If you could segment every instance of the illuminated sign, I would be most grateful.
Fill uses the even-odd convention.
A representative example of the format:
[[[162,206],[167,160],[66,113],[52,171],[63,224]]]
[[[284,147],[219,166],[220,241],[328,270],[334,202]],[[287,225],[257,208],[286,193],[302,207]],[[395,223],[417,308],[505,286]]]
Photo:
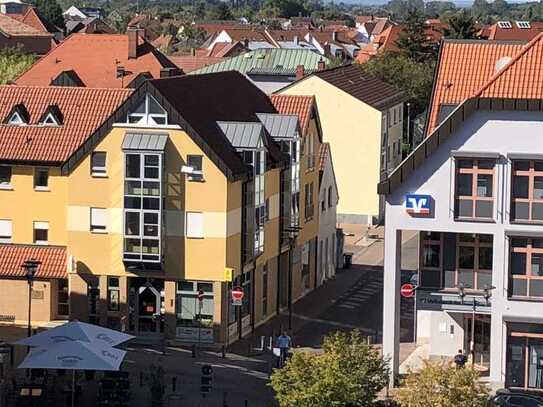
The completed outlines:
[[[405,209],[407,213],[414,215],[430,215],[431,203],[432,198],[428,195],[421,195],[409,194],[411,195],[406,195],[405,200]]]

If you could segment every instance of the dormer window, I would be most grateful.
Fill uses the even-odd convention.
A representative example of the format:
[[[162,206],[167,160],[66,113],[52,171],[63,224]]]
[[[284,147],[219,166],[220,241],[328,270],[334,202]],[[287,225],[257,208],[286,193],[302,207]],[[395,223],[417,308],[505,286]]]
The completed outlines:
[[[140,104],[132,111],[127,114],[127,123],[151,126],[156,126],[167,125],[167,113],[153,97],[147,94]]]
[[[29,124],[30,116],[25,106],[21,102],[20,104],[15,105],[9,113],[4,120],[3,124],[16,125],[24,125]]]
[[[39,124],[46,126],[59,126],[63,124],[63,116],[58,106],[56,105],[50,105],[39,120]]]

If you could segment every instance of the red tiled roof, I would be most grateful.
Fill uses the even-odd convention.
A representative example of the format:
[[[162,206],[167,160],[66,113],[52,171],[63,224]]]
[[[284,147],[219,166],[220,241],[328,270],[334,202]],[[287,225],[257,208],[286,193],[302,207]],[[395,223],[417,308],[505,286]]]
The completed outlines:
[[[319,171],[324,171],[326,163],[327,158],[330,153],[330,144],[326,142],[321,144],[319,154]]]
[[[488,40],[513,40],[528,41],[534,38],[543,31],[543,23],[539,22],[530,22],[530,28],[519,28],[515,21],[510,21],[511,28],[500,28],[497,23],[494,24],[487,29],[484,33],[488,35]]]
[[[243,40],[254,41],[269,42],[270,40],[263,29],[247,28],[236,28],[226,27],[221,30],[221,32],[224,30],[233,41],[245,41]]]
[[[148,72],[155,78],[160,78],[160,70],[164,67],[176,67],[173,63],[146,41],[140,38],[140,42],[138,46],[138,58],[128,59],[128,34],[96,34],[76,33],[71,35],[38,61],[15,81],[19,85],[48,86],[62,71],[74,70],[86,86],[100,88],[115,88],[127,86],[139,73]],[[122,78],[117,78],[117,66],[122,66],[127,74]]]
[[[67,258],[66,247],[56,246],[20,245],[2,244],[0,247],[0,277],[25,277],[26,273],[21,266],[26,260],[33,259],[41,262],[38,268],[34,278],[55,279],[67,278]]]
[[[48,23],[49,29],[46,25],[47,22],[44,22],[37,13],[35,7],[28,7],[23,14],[9,14],[9,18],[10,17],[19,21],[34,28],[39,31],[48,32],[53,32],[57,31],[51,23]]]
[[[281,94],[275,94],[270,96],[272,103],[279,113],[290,115],[297,115],[300,123],[300,128],[304,136],[308,128],[311,116],[311,111],[313,107],[314,100],[314,96],[285,95]]]
[[[431,133],[437,125],[439,106],[443,104],[457,104],[476,93],[496,72],[496,62],[503,57],[514,57],[523,47],[522,43],[483,41],[448,40],[443,43],[437,70],[431,102],[427,130],[427,134]]]
[[[12,125],[4,124],[0,125],[0,160],[34,161],[52,163],[62,163],[101,125],[132,92],[132,89],[105,89],[74,87],[33,87],[4,85],[0,87],[0,123],[10,114],[15,105],[23,103],[30,117],[30,125]],[[40,118],[50,105],[56,104],[63,116],[63,124],[59,126],[45,126],[37,124]]]
[[[13,36],[30,36],[34,37],[37,36],[51,36],[51,34],[46,31],[37,29],[16,19],[0,13],[0,31],[8,35]]]
[[[183,55],[179,55],[175,56],[169,56],[170,60],[179,68],[184,72],[188,73],[196,70],[222,61],[224,59],[220,57],[201,56]]]

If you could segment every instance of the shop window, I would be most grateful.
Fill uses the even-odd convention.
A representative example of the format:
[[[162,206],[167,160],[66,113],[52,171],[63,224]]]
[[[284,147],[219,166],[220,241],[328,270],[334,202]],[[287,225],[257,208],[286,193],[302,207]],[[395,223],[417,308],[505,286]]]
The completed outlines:
[[[512,221],[525,222],[532,222],[534,223],[543,222],[543,161],[518,160],[513,162],[512,196],[511,215]]]
[[[177,282],[176,297],[176,304],[177,326],[198,327],[201,320],[202,326],[211,327],[213,323],[214,313],[214,300],[213,283],[209,282],[183,281]],[[200,290],[204,293],[202,301],[198,300],[198,293]]]
[[[108,291],[108,295],[107,299],[108,311],[116,312],[120,310],[120,299],[119,278],[117,277],[107,277]]]
[[[46,168],[36,168],[34,174],[34,186],[35,190],[48,190],[49,186],[48,187],[49,170]]]
[[[462,284],[467,288],[478,290],[482,290],[486,287],[491,286],[492,280],[492,267],[493,255],[492,251],[493,239],[492,235],[468,234],[457,234],[457,268],[455,286]]]
[[[107,171],[106,166],[106,152],[93,152],[91,156],[91,174],[94,176],[102,176],[106,175]]]
[[[459,219],[491,220],[493,218],[494,198],[494,173],[495,161],[491,160],[479,160],[459,158],[456,162],[457,167],[456,172],[455,217]]]
[[[442,264],[442,234],[435,232],[421,232],[421,242],[420,263],[421,267],[420,274],[420,280],[419,284],[423,287],[434,288],[441,288],[442,284],[441,278]]]
[[[69,317],[69,302],[68,283],[68,279],[60,279],[56,281],[58,281],[57,302],[57,315],[60,317]]]
[[[40,244],[44,245],[48,244],[48,232],[49,226],[48,222],[43,222],[35,221],[33,224],[34,230],[33,234],[34,244]]]
[[[510,240],[511,249],[510,254],[509,291],[509,296],[513,297],[537,299],[543,299],[543,239],[515,237]]]

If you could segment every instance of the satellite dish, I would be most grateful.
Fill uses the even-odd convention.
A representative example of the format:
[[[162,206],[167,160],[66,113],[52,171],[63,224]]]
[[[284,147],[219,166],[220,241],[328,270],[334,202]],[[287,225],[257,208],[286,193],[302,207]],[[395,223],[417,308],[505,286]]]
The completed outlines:
[[[499,59],[498,60],[495,65],[495,71],[497,72],[503,69],[512,59],[512,58],[508,56],[504,56]]]

